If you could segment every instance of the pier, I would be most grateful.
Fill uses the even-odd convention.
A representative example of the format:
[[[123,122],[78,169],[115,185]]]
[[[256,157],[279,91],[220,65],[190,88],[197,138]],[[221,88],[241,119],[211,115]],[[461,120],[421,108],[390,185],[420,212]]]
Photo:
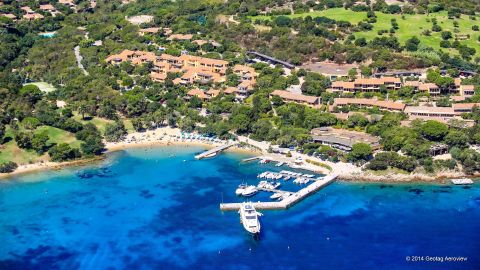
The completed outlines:
[[[238,144],[237,142],[233,142],[225,145],[222,145],[206,151],[202,153],[195,156],[195,160],[196,158],[197,160],[205,158],[214,156],[220,152],[221,152],[229,148]]]
[[[241,160],[241,162],[248,162],[260,159],[262,158],[258,156],[254,156],[256,157],[246,158]]]
[[[316,180],[311,184],[300,190],[294,193],[281,201],[275,202],[254,202],[253,204],[256,210],[280,210],[287,209],[292,206],[324,187],[335,181],[338,176],[337,174],[329,174],[320,180]],[[237,211],[240,209],[241,203],[220,203],[220,210],[225,211]]]

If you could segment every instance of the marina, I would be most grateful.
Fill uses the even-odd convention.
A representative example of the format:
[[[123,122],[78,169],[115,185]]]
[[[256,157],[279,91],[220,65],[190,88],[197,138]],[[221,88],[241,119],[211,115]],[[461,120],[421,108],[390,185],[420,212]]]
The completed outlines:
[[[314,193],[320,189],[328,185],[336,180],[338,176],[337,174],[330,174],[319,180],[317,180],[312,183],[304,188],[296,192],[291,194],[290,196],[286,196],[283,200],[275,202],[252,202],[255,209],[262,210],[280,210],[287,209],[292,206]],[[242,203],[220,203],[220,211],[238,211],[241,207]],[[279,192],[278,190],[274,192]]]

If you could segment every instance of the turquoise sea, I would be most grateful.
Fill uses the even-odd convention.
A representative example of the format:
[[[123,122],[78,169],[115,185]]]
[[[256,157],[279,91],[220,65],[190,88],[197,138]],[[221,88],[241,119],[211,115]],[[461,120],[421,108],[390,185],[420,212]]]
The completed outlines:
[[[212,159],[197,161],[192,157],[203,149],[198,147],[165,147],[151,149],[141,148],[113,153],[106,160],[91,165],[25,175],[0,181],[0,269],[266,269],[480,269],[480,186],[424,185],[403,184],[399,185],[350,183],[339,181],[325,188],[287,211],[263,211],[261,236],[257,241],[243,231],[237,212],[220,212],[219,202],[242,201],[234,195],[235,187],[242,182],[257,183],[256,175],[262,171],[285,169],[256,163],[240,163],[245,154],[224,153]],[[463,262],[446,262],[449,257],[465,257]],[[282,188],[292,190],[299,187],[285,182]],[[259,194],[251,200],[267,199],[269,194]]]

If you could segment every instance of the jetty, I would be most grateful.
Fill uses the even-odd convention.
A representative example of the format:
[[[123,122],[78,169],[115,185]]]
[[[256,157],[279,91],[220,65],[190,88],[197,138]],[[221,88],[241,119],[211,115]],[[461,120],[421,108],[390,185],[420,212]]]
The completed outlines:
[[[329,174],[320,180],[316,180],[311,184],[287,197],[280,201],[276,202],[253,202],[255,209],[260,210],[280,210],[287,209],[292,206],[324,187],[335,181],[339,174]],[[220,203],[220,210],[225,211],[237,211],[240,209],[241,203]]]
[[[237,142],[234,142],[227,144],[215,147],[215,148],[208,150],[202,153],[195,156],[195,159],[199,160],[204,158],[211,157],[212,157],[225,150],[229,148],[238,144]]]
[[[259,156],[254,156],[256,157],[246,158],[241,160],[241,162],[248,162],[260,159],[262,158]]]

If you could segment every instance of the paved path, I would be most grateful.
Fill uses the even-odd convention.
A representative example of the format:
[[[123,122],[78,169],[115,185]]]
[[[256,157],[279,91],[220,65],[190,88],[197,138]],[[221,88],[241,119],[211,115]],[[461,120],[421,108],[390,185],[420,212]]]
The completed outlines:
[[[84,75],[89,75],[88,70],[87,72],[82,63],[83,58],[80,54],[80,47],[77,45],[74,49],[75,56],[76,58],[78,68],[79,68],[83,71]]]

